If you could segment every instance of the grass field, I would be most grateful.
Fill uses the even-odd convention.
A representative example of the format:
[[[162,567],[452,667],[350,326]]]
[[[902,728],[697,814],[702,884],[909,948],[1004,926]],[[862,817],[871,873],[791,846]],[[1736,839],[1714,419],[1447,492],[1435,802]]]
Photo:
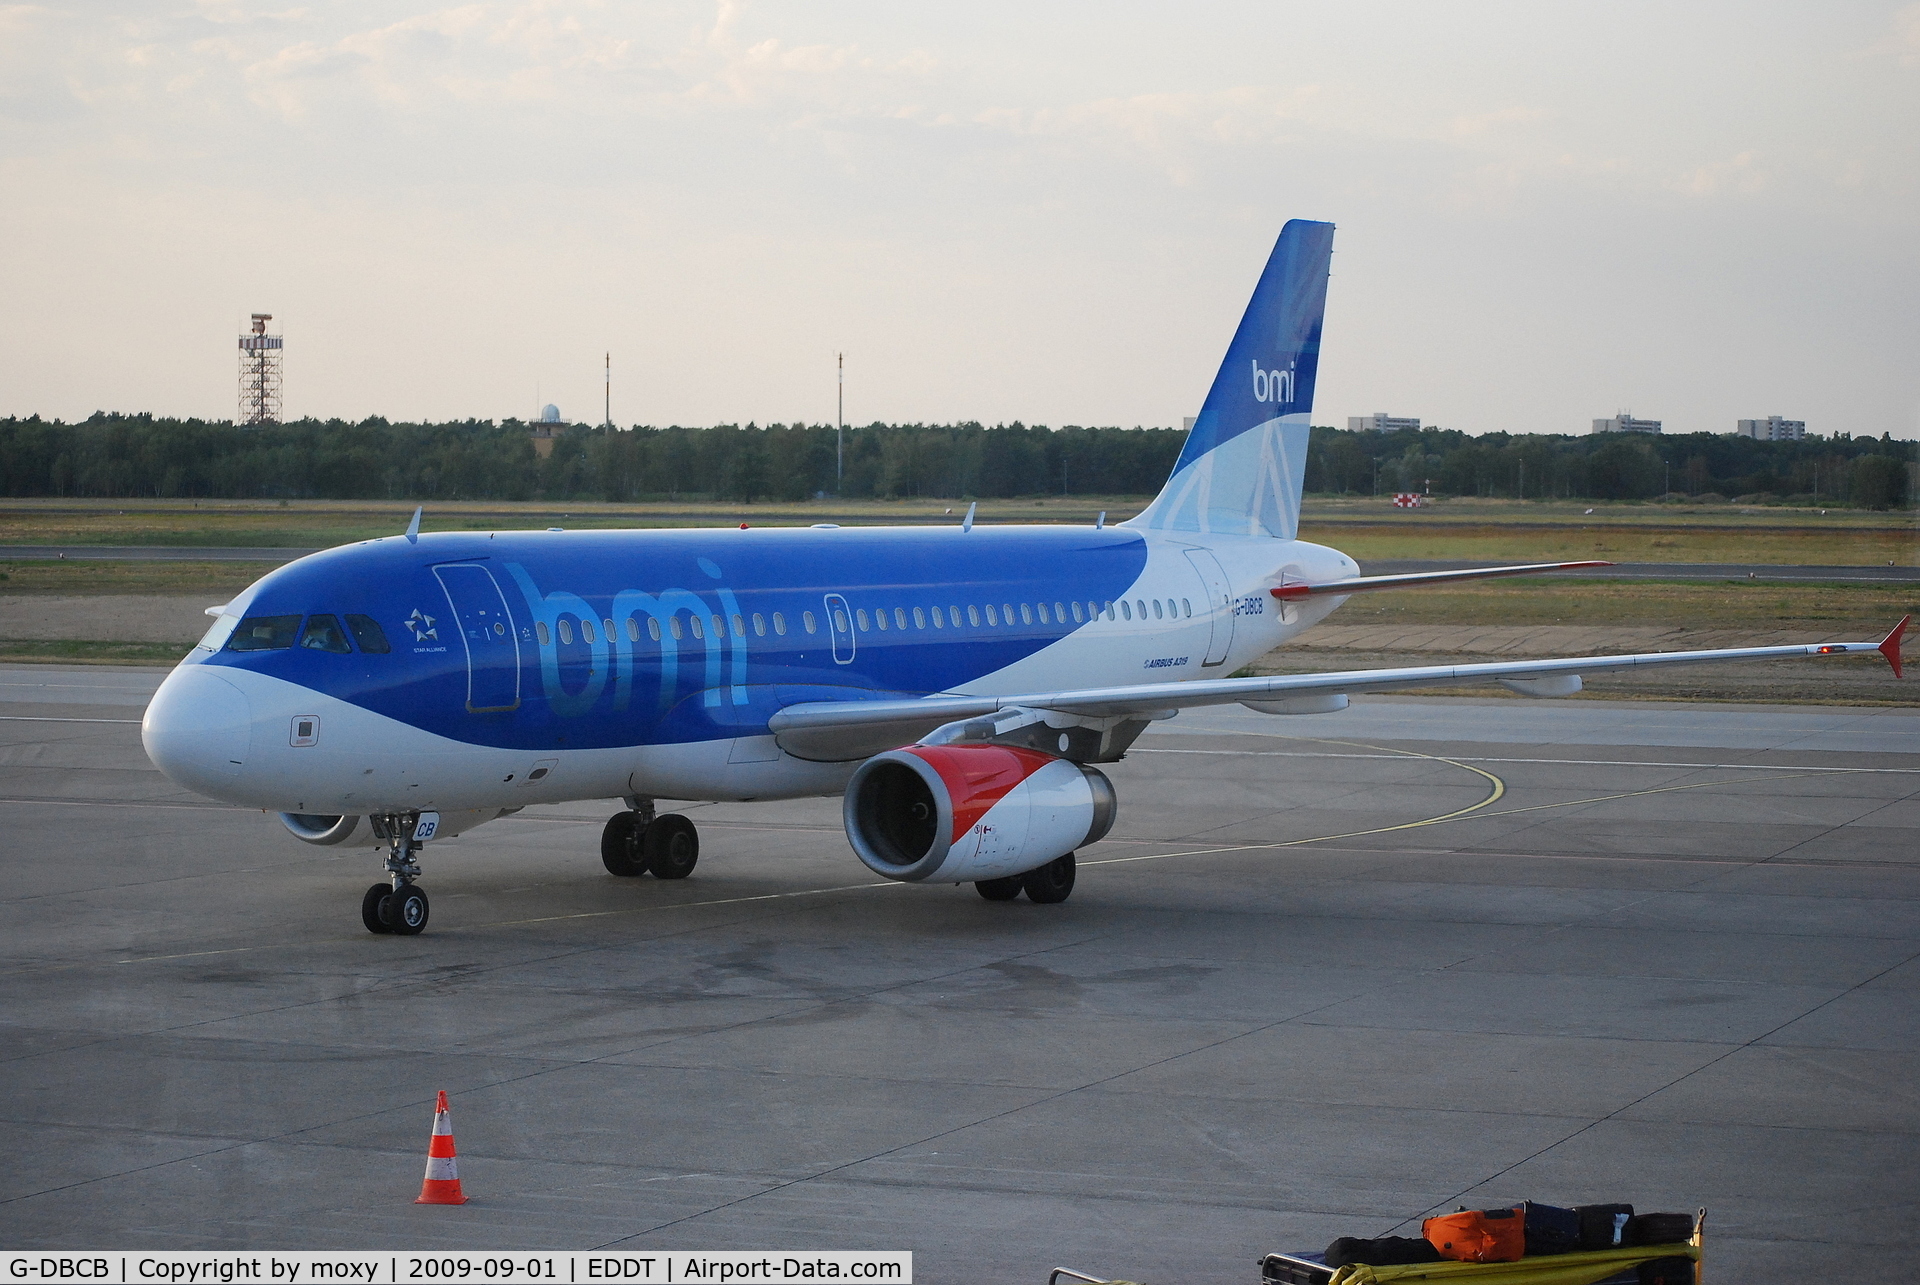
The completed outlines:
[[[1920,529],[1911,513],[1710,506],[1453,500],[1415,511],[1396,511],[1386,500],[1308,500],[1301,536],[1340,548],[1360,559],[1469,558],[1499,561],[1598,558],[1620,561],[1768,563],[1814,565],[1920,564]],[[190,545],[312,548],[398,533],[414,508],[406,502],[326,502],[9,500],[0,503],[0,544]],[[770,525],[958,522],[967,506],[955,500],[825,501],[802,504],[525,504],[454,502],[431,504],[423,520],[424,530],[645,526]],[[1145,501],[1137,496],[982,501],[977,521],[1090,523],[1103,510],[1114,523],[1136,514]]]

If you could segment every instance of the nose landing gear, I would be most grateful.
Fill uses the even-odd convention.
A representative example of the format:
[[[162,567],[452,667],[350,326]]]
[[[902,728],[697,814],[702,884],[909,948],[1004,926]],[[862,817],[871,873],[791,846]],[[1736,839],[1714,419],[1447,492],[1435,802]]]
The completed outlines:
[[[601,854],[606,870],[619,877],[634,877],[648,872],[661,879],[681,879],[691,874],[698,860],[699,844],[696,825],[682,814],[655,815],[653,800],[629,798],[630,810],[616,814],[608,820],[602,835]]]
[[[387,843],[388,851],[384,864],[390,883],[372,885],[363,896],[361,911],[363,924],[370,932],[379,934],[418,935],[428,922],[429,906],[425,892],[412,882],[421,873],[416,858],[423,845],[415,836],[419,813],[403,814],[378,814],[368,817],[376,837]]]

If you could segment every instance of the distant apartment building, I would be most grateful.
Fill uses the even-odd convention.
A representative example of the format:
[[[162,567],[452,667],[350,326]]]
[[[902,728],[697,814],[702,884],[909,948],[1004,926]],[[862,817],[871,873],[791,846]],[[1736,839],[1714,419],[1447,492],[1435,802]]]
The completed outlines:
[[[1638,419],[1627,413],[1623,412],[1611,418],[1592,420],[1591,433],[1596,434],[1614,432],[1623,432],[1657,434],[1662,433],[1662,421],[1656,420]]]
[[[1394,417],[1382,411],[1369,415],[1348,417],[1348,430],[1354,432],[1391,432],[1408,429],[1417,431],[1421,426],[1421,420],[1417,417]]]
[[[1805,439],[1806,429],[1805,421],[1789,420],[1777,415],[1772,415],[1762,419],[1742,419],[1737,421],[1736,434],[1763,441],[1799,441]]]

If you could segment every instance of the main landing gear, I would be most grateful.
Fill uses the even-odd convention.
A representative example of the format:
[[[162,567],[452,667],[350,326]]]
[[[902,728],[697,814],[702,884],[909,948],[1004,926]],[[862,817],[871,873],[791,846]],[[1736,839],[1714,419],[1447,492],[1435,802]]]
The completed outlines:
[[[660,879],[681,879],[691,874],[698,860],[699,842],[695,824],[682,814],[655,815],[652,800],[629,799],[630,810],[611,816],[603,831],[601,847],[602,862],[610,873],[624,878],[650,873]]]
[[[1014,900],[1023,890],[1031,901],[1042,904],[1055,904],[1066,901],[1075,884],[1076,866],[1075,854],[1068,853],[1053,861],[1023,874],[976,882],[975,888],[982,897],[992,901]]]
[[[386,842],[389,850],[384,862],[390,882],[371,885],[363,897],[361,910],[363,924],[371,932],[378,934],[417,935],[424,930],[430,914],[426,893],[411,881],[421,874],[416,858],[423,845],[413,836],[420,816],[414,813],[373,815],[369,819],[376,837]]]

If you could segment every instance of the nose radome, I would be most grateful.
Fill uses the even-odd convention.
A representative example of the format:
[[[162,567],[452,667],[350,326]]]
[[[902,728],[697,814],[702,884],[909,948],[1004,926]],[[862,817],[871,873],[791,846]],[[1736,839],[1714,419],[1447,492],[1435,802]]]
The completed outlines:
[[[178,667],[165,679],[147,708],[142,721],[142,743],[154,764],[174,782],[219,798],[241,771],[250,750],[252,711],[245,693],[205,664]]]

